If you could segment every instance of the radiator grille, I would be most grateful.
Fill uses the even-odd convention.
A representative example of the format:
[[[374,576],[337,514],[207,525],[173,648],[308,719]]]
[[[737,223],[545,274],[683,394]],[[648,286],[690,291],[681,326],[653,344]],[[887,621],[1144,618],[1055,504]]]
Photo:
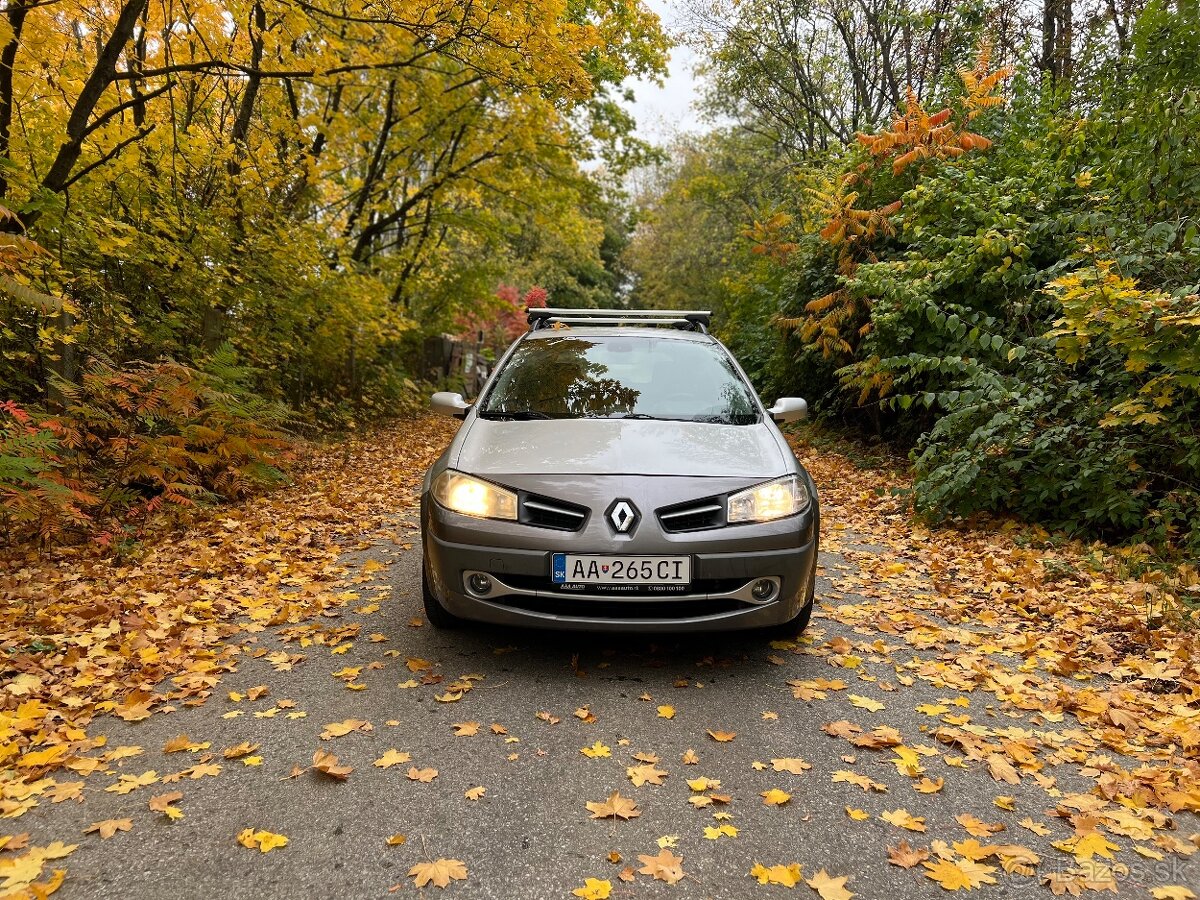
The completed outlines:
[[[723,527],[725,525],[726,507],[723,497],[712,497],[701,500],[688,502],[660,508],[656,513],[663,531],[669,533],[678,533]]]
[[[572,532],[580,530],[588,519],[588,509],[585,507],[535,495],[523,494],[520,499],[519,521],[525,524],[540,527]]]

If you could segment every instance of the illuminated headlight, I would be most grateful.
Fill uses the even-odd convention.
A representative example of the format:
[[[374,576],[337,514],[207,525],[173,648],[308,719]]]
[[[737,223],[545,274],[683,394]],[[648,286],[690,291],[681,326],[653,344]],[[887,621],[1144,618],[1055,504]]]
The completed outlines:
[[[517,520],[517,495],[513,492],[490,483],[453,470],[444,470],[435,480],[432,487],[433,496],[438,503],[449,510],[472,517],[511,520]]]
[[[756,486],[729,496],[728,501],[727,522],[731,524],[737,523],[770,521],[794,515],[805,509],[810,502],[806,487],[797,475],[790,475],[785,477]]]

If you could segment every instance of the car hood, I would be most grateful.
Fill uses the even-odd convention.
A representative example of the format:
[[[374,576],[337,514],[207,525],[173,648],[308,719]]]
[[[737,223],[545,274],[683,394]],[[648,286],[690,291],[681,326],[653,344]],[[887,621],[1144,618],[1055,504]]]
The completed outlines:
[[[772,477],[790,471],[786,448],[772,427],[764,424],[737,426],[692,422],[603,419],[507,421],[476,419],[461,433],[457,457],[451,452],[450,465],[462,471],[482,475],[530,474],[649,475]]]

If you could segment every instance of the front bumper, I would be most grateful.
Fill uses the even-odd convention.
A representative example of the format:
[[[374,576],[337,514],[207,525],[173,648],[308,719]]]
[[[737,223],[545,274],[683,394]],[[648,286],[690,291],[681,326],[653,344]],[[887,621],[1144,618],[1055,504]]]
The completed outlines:
[[[426,496],[421,499],[426,574],[429,588],[447,611],[463,619],[505,625],[598,631],[659,632],[695,632],[761,628],[792,621],[802,610],[816,563],[818,518],[816,502],[802,515],[775,522],[736,526],[682,534],[664,534],[648,515],[633,537],[611,535],[598,515],[580,532],[566,532],[515,523],[474,519],[445,510]],[[550,581],[551,555],[556,552],[634,555],[686,554],[692,557],[692,583],[685,593],[612,593],[565,590]],[[755,601],[748,588],[762,577],[776,581],[776,592],[767,602]],[[492,588],[482,594],[469,591],[466,580],[471,573],[488,574]]]

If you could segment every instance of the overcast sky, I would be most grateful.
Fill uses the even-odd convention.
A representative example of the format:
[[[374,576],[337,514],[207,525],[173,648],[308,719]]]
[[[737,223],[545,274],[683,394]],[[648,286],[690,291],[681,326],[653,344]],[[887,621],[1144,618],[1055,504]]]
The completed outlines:
[[[626,84],[634,91],[635,100],[631,107],[638,123],[637,132],[642,138],[653,141],[663,141],[676,131],[696,131],[704,128],[693,107],[698,95],[696,78],[693,72],[696,61],[694,53],[688,47],[676,46],[670,50],[669,72],[661,87],[641,80],[631,80]],[[665,30],[672,34],[678,31],[678,3],[670,0],[644,0],[647,6],[660,16]]]

